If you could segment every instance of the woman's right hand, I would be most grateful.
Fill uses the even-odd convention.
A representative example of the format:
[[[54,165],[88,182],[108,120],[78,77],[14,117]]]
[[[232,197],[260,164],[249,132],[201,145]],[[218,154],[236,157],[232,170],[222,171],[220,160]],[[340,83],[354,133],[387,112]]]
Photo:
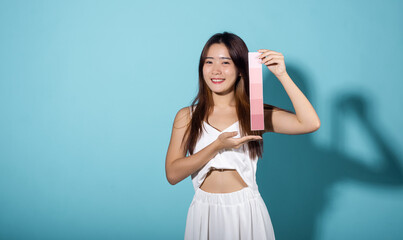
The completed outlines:
[[[217,141],[220,150],[223,149],[229,149],[234,148],[238,149],[240,147],[244,144],[250,141],[262,140],[262,137],[257,135],[250,135],[239,138],[232,138],[238,134],[237,130],[234,132],[225,132],[219,135],[216,141]]]

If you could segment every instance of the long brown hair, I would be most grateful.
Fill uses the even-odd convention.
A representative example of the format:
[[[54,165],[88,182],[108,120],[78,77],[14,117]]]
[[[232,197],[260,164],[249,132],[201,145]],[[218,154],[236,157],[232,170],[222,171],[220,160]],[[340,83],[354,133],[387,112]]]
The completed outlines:
[[[228,32],[214,34],[206,43],[201,53],[199,65],[199,90],[197,95],[191,104],[192,109],[194,109],[190,123],[185,133],[184,140],[186,135],[186,141],[184,145],[189,153],[193,154],[196,143],[202,133],[203,121],[207,120],[209,115],[213,112],[214,104],[211,91],[205,82],[203,75],[203,67],[209,47],[216,43],[223,43],[227,48],[231,58],[240,74],[236,80],[234,85],[236,108],[237,115],[239,122],[241,136],[250,135],[262,135],[265,131],[251,131],[250,126],[250,114],[249,91],[248,52],[248,48],[242,39],[236,35]],[[251,159],[253,159],[257,156],[261,159],[263,151],[263,141],[251,141],[247,143]],[[264,103],[264,109],[271,109],[274,107]]]

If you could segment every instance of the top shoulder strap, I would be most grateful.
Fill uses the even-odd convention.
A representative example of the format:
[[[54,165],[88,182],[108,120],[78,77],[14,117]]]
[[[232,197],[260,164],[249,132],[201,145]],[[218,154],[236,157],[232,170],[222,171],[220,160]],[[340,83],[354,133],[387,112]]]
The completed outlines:
[[[193,110],[192,106],[189,106],[190,117],[192,117]]]

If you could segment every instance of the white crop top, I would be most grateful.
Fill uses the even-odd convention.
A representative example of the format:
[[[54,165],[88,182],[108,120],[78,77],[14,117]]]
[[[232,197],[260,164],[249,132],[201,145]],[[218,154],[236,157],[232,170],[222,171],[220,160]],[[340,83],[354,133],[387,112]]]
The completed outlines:
[[[258,158],[250,159],[247,144],[244,144],[243,147],[237,148],[220,150],[216,156],[215,156],[206,164],[200,169],[192,174],[191,175],[192,180],[195,191],[198,189],[203,182],[211,168],[224,169],[236,169],[239,174],[247,185],[252,189],[254,193],[259,194],[258,187],[256,181],[256,174]],[[234,138],[240,138],[239,121],[236,122],[221,132],[210,125],[207,122],[203,121],[201,135],[195,146],[194,154],[203,149],[216,140],[221,133],[226,132],[238,131],[238,134]],[[190,106],[190,114],[192,115],[192,110]]]

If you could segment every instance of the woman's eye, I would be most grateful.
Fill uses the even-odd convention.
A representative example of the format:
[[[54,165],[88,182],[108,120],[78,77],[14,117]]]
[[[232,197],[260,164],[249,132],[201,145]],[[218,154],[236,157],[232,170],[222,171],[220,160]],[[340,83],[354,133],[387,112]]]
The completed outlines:
[[[228,62],[222,62],[225,64],[231,64]]]
[[[207,64],[211,63],[211,61],[206,61],[206,65]]]

